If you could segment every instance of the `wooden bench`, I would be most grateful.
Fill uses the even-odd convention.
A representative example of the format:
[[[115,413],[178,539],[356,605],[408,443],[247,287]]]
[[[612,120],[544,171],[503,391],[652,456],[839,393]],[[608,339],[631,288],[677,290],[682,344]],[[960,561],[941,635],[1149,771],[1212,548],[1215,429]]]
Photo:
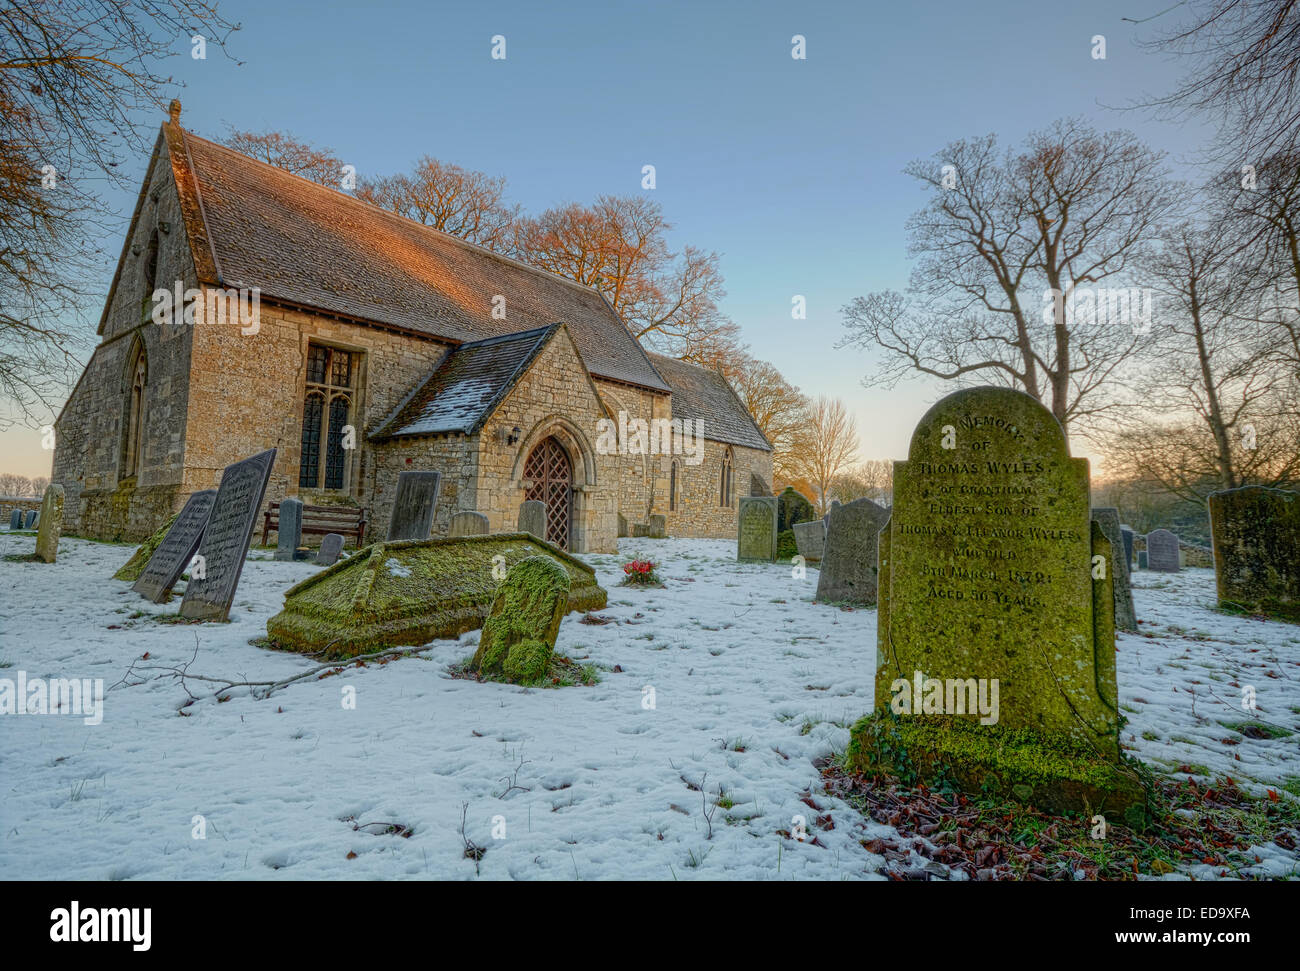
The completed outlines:
[[[364,538],[367,522],[365,509],[346,506],[319,506],[303,505],[303,519],[301,533],[322,535],[336,533],[346,537],[355,537],[356,547],[361,548],[364,544]],[[264,515],[262,546],[267,545],[269,532],[278,530],[280,502],[272,502]]]

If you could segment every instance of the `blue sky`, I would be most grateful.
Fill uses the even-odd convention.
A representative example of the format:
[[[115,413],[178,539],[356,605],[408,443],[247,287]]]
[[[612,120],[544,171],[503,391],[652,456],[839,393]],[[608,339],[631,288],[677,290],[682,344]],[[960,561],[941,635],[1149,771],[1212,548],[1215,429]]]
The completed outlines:
[[[842,2],[617,2],[311,3],[220,0],[221,11],[244,26],[229,45],[242,67],[210,48],[207,60],[192,60],[183,39],[167,69],[182,82],[183,126],[219,138],[229,126],[285,131],[334,151],[363,175],[401,172],[423,153],[507,178],[511,199],[531,211],[604,193],[639,194],[642,165],[657,167],[656,198],[675,227],[671,242],[719,251],[728,292],[724,306],[757,356],[774,362],[802,391],[842,396],[857,418],[864,458],[902,458],[914,423],[943,390],[930,383],[908,382],[891,391],[860,386],[873,361],[864,351],[834,349],[841,335],[840,308],[853,297],[882,287],[904,288],[909,273],[903,224],[923,196],[900,169],[912,158],[928,157],[953,139],[996,132],[1006,144],[1067,115],[1084,115],[1100,126],[1130,128],[1178,162],[1196,151],[1207,132],[1112,108],[1167,90],[1177,77],[1175,65],[1133,44],[1175,13],[1139,28],[1121,18],[1147,18],[1169,7],[1169,0],[1094,0],[1085,6],[1052,0],[908,3]],[[49,459],[34,431],[13,430],[0,434],[4,470],[47,475]],[[789,311],[795,293],[807,297],[808,319],[794,322]],[[806,61],[789,56],[794,34],[806,36]],[[491,59],[492,36],[506,36],[506,60]],[[1106,60],[1090,55],[1095,34],[1107,37]],[[135,189],[118,200],[129,213]],[[137,178],[146,159],[132,159]]]

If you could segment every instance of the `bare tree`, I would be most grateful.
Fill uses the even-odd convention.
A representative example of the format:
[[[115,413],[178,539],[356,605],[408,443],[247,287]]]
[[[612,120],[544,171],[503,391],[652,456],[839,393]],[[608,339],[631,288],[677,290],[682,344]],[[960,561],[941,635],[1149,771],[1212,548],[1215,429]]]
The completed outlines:
[[[869,498],[876,502],[887,506],[892,505],[893,460],[872,459],[864,461],[836,476],[831,487],[831,497],[843,503],[850,502],[860,498]]]
[[[840,399],[822,395],[808,405],[805,419],[806,425],[800,450],[792,458],[802,478],[810,484],[815,492],[819,515],[825,513],[829,503],[832,484],[856,459],[858,448],[856,423]]]
[[[425,155],[416,164],[412,173],[389,176],[363,182],[358,191],[358,197],[403,216],[466,240],[496,250],[507,250],[512,240],[514,227],[519,215],[518,207],[505,203],[506,179],[444,162]]]
[[[219,16],[214,3],[193,0],[0,0],[0,173],[0,397],[4,398],[0,424],[43,421],[79,370],[79,355],[85,348],[84,325],[96,274],[105,268],[106,255],[87,241],[103,235],[120,216],[106,207],[100,195],[102,183],[125,184],[117,169],[125,155],[142,153],[147,144],[136,124],[146,112],[162,109],[173,80],[160,72],[163,61],[178,54],[178,42],[200,34],[208,48],[223,50],[234,25]]]
[[[1188,72],[1173,93],[1148,103],[1180,116],[1191,112],[1207,113],[1219,123],[1221,147],[1245,161],[1264,156],[1293,141],[1300,118],[1300,0],[1188,0],[1174,6],[1188,12],[1185,21],[1142,43],[1148,48],[1180,57],[1190,64]]]
[[[245,155],[273,165],[322,185],[337,189],[341,189],[345,165],[331,150],[317,147],[283,132],[269,131],[258,133],[232,127],[223,141],[226,146]]]
[[[38,497],[43,497],[45,490],[50,484],[50,479],[47,477],[37,477],[31,480],[29,488],[31,496]]]
[[[785,478],[797,472],[794,456],[800,451],[808,401],[798,388],[790,384],[772,364],[742,354],[728,360],[719,369],[729,381],[763,433],[773,447],[774,475]]]
[[[670,226],[659,204],[641,196],[600,196],[592,206],[570,204],[518,221],[513,252],[522,260],[598,289],[608,300],[632,334],[663,353],[696,363],[707,363],[721,353],[734,353],[738,328],[723,315],[717,304],[725,294],[717,254],[688,247],[675,254],[666,243]]]
[[[1127,132],[1099,133],[1081,122],[1066,119],[1029,138],[1020,152],[999,154],[994,137],[954,142],[930,161],[915,161],[904,170],[931,189],[931,201],[908,221],[909,247],[918,258],[907,295],[885,291],[854,299],[843,311],[847,335],[838,345],[878,346],[886,352],[878,372],[867,383],[891,386],[906,375],[917,374],[968,383],[978,380],[1017,387],[1046,404],[1064,425],[1092,418],[1111,405],[1103,390],[1144,339],[1130,303],[1095,302],[1093,286],[1113,278],[1122,282],[1134,259],[1150,244],[1171,201],[1160,157]],[[1081,296],[1089,297],[1089,313],[1074,314]]]
[[[0,496],[11,497],[24,497],[30,494],[32,481],[25,476],[13,473],[0,473]]]

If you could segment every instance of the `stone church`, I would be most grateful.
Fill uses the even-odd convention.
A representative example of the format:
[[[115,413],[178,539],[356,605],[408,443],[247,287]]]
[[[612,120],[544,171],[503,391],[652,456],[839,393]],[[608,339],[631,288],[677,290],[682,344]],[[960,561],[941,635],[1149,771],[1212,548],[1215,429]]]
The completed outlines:
[[[669,535],[729,538],[735,535],[738,498],[771,492],[772,448],[722,375],[644,350],[599,292],[387,212],[182,130],[176,102],[161,128],[98,327],[100,342],[57,420],[53,480],[65,487],[67,530],[91,537],[139,539],[153,532],[195,491],[217,486],[225,465],[271,447],[279,449],[266,502],[297,496],[309,505],[341,504],[366,509],[369,539],[383,536],[401,470],[438,470],[443,476],[432,535],[446,535],[453,512],[486,513],[493,532],[514,530],[521,501],[541,498],[548,506],[548,539],[575,552],[613,551],[621,527],[664,514]],[[692,451],[601,447],[602,430],[619,421],[702,428],[702,439]]]

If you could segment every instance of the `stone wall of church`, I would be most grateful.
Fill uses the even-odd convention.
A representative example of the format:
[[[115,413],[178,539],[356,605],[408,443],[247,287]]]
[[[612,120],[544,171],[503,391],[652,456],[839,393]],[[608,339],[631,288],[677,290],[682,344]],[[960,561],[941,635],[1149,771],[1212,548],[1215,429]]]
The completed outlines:
[[[573,499],[571,550],[575,552],[611,552],[616,551],[619,471],[618,460],[596,454],[597,422],[604,416],[600,401],[566,332],[562,331],[555,336],[493,414],[479,438],[478,511],[487,514],[492,531],[515,531],[519,507],[527,494],[523,474],[526,458],[539,441],[554,436],[569,456],[576,490]],[[511,446],[506,439],[515,426],[521,430],[520,440]]]
[[[309,504],[341,503],[366,507],[370,528],[386,528],[387,516],[380,507],[386,500],[375,490],[396,487],[396,470],[367,444],[366,436],[392,412],[415,383],[425,376],[448,349],[445,344],[265,303],[261,305],[256,333],[243,334],[238,323],[195,325],[184,491],[216,487],[225,465],[274,446],[279,451],[266,495],[266,503],[297,495]],[[343,490],[299,489],[301,442],[308,348],[311,343],[324,344],[358,354],[354,363],[352,424],[356,430],[356,449],[350,454]]]
[[[146,266],[151,236],[158,231],[158,257],[154,288],[195,287],[197,282],[170,167],[165,155],[149,174],[141,210],[126,245],[115,288],[104,319],[103,336],[55,425],[56,441],[52,480],[65,488],[65,531],[97,538],[134,540],[145,537],[183,504],[187,492],[183,484],[191,335],[187,327],[160,327],[151,321],[152,291],[147,289]],[[147,372],[140,474],[126,476],[124,437],[133,375],[129,372],[137,343],[144,345]]]
[[[478,470],[478,438],[453,434],[449,435],[394,439],[369,446],[370,467],[366,484],[369,537],[377,541],[386,537],[400,471],[438,471],[441,476],[431,535],[436,538],[447,537],[451,517],[455,512],[476,511]]]
[[[629,523],[644,522],[653,509],[654,497],[657,492],[663,494],[667,484],[653,457],[633,454],[621,454],[602,457],[612,469],[618,484],[617,508]],[[605,404],[611,412],[610,419],[618,425],[620,411],[626,412],[629,420],[640,418],[648,422],[657,418],[671,419],[671,405],[669,396],[650,392],[597,378],[596,384]]]
[[[757,475],[770,487],[772,479],[772,459],[771,452],[739,446],[730,446],[733,457],[733,496],[730,506],[722,506],[721,478],[724,456],[729,446],[718,442],[706,441],[702,463],[695,465],[687,464],[688,456],[679,457],[681,475],[679,481],[676,510],[669,510],[668,486],[671,456],[656,457],[658,480],[664,482],[662,490],[656,492],[655,512],[665,514],[668,535],[736,539],[738,499],[751,494],[751,474]]]

